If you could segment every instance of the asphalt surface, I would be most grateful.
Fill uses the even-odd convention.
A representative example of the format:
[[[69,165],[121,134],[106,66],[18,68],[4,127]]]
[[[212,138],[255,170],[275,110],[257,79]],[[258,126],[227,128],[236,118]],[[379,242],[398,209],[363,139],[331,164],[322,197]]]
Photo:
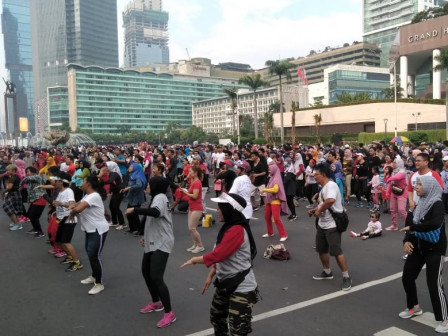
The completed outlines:
[[[79,283],[90,274],[90,267],[84,248],[84,235],[77,226],[73,243],[85,268],[72,273],[65,272],[66,265],[59,265],[60,260],[47,253],[50,248],[46,243],[46,238],[34,239],[27,232],[32,224],[26,223],[23,230],[10,232],[8,217],[0,209],[0,332],[0,336],[40,335],[44,336],[77,335],[95,336],[130,335],[212,335],[209,319],[209,308],[214,288],[201,295],[200,291],[208,271],[204,265],[195,265],[181,269],[180,265],[193,255],[184,250],[191,245],[187,225],[187,215],[173,214],[176,241],[174,250],[168,262],[165,279],[170,290],[172,305],[178,320],[168,328],[158,329],[155,324],[162,318],[163,312],[140,314],[138,310],[151,300],[140,271],[143,252],[136,237],[121,231],[110,229],[103,252],[105,291],[95,296],[86,294],[91,286]],[[353,283],[352,289],[346,293],[340,290],[342,278],[335,260],[330,261],[335,276],[333,280],[317,281],[312,279],[312,275],[321,271],[321,266],[313,245],[315,231],[314,220],[306,215],[305,202],[300,202],[297,212],[299,218],[291,223],[283,217],[289,238],[285,243],[293,258],[288,261],[267,260],[261,256],[269,243],[278,243],[279,236],[265,239],[260,236],[266,232],[262,208],[255,213],[251,225],[258,248],[254,269],[263,300],[257,303],[254,309],[253,335],[435,335],[433,328],[421,321],[400,319],[397,314],[406,308],[405,297],[401,284],[402,258],[402,233],[385,231],[382,237],[364,241],[349,237],[348,232],[343,235],[343,246]],[[369,221],[369,210],[351,205],[348,208],[350,220],[349,230],[362,231]],[[425,312],[432,312],[424,271],[418,280],[420,304]],[[212,228],[198,228],[208,252],[213,246],[220,224],[216,223]],[[382,215],[383,229],[390,224],[390,215]],[[211,193],[207,195],[209,208],[217,208],[210,200]],[[429,323],[436,324],[429,315]]]

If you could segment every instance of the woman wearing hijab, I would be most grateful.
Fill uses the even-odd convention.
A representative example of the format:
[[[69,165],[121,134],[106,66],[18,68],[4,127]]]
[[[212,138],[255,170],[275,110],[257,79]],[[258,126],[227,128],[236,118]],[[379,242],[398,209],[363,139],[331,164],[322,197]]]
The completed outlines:
[[[282,221],[280,217],[281,213],[287,214],[288,210],[286,197],[284,188],[279,169],[276,165],[269,165],[269,172],[270,178],[267,187],[261,192],[265,193],[265,218],[267,229],[267,233],[261,236],[265,238],[274,236],[272,221],[273,218],[280,236],[280,241],[282,242],[287,240],[288,236],[286,232]]]
[[[135,208],[131,207],[126,210],[127,217],[133,214],[137,216],[140,214],[148,217],[144,227],[144,236],[139,240],[144,249],[144,254],[142,262],[142,273],[153,301],[139,311],[143,314],[163,310],[165,313],[162,319],[156,325],[160,328],[168,326],[177,320],[174,312],[171,307],[170,296],[168,288],[163,279],[168,259],[174,245],[173,223],[166,196],[166,192],[169,185],[168,179],[161,177],[154,177],[149,180],[149,192],[151,196],[151,202],[148,208]]]
[[[247,204],[245,200],[240,196],[232,193],[228,194],[223,193],[220,197],[210,199],[218,204],[217,214],[220,221],[224,223],[218,234],[214,250],[202,256],[194,257],[185,262],[181,267],[196,264],[204,264],[208,267],[212,266],[202,289],[202,294],[209,288],[216,274],[216,279],[214,283],[216,289],[210,309],[210,320],[213,326],[215,335],[228,335],[230,330],[230,335],[246,335],[252,332],[251,322],[253,305],[257,302],[257,283],[252,268],[252,261],[256,254],[256,245],[246,218],[242,213]]]
[[[393,166],[394,170],[393,174],[387,181],[388,185],[387,196],[389,196],[390,200],[391,225],[385,229],[388,230],[398,230],[398,226],[397,222],[398,218],[398,213],[405,223],[406,219],[406,207],[407,203],[406,180],[406,172],[404,168],[404,162],[400,157],[396,157],[393,162]],[[403,191],[401,193],[393,188],[395,187]]]
[[[119,192],[124,193],[129,191],[128,196],[128,204],[127,208],[139,208],[145,202],[144,190],[147,182],[141,165],[134,162],[132,162],[128,169],[129,175],[129,179],[128,186],[123,189]],[[143,234],[143,232],[138,215],[134,212],[127,215],[129,226],[129,232],[135,235]]]
[[[41,174],[45,174],[46,180],[48,181],[50,176],[48,170],[48,168],[56,166],[56,164],[54,159],[52,156],[48,156],[46,160],[46,162],[45,166],[40,169],[39,172],[40,176]]]
[[[408,254],[403,271],[402,280],[407,300],[407,308],[399,314],[402,319],[424,314],[418,302],[416,280],[424,265],[426,264],[426,270],[427,284],[430,295],[435,320],[443,322],[434,329],[440,333],[448,333],[448,303],[444,292],[443,281],[443,271],[447,242],[445,231],[444,212],[444,207],[441,199],[442,189],[438,181],[432,176],[419,176],[414,190],[420,198],[418,204],[413,212],[409,212],[405,227],[401,231],[406,233],[404,240],[404,251]]]

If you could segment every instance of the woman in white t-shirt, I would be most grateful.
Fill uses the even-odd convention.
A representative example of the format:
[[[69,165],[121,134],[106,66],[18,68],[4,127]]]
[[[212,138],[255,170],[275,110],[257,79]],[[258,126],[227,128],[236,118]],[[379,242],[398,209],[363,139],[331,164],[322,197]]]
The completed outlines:
[[[80,282],[83,284],[95,284],[88,293],[92,295],[96,294],[104,290],[104,286],[102,280],[103,269],[100,254],[103,248],[109,227],[108,223],[104,216],[104,205],[101,197],[97,191],[100,185],[97,177],[93,176],[89,176],[84,179],[81,189],[86,193],[83,199],[74,206],[70,212],[70,218],[78,217],[81,224],[81,230],[86,232],[85,242],[86,250],[92,270],[92,275]]]

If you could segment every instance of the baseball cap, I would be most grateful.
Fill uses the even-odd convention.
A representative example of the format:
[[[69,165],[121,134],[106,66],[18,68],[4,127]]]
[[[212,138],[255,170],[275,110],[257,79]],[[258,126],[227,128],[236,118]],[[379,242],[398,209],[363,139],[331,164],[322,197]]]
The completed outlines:
[[[237,163],[236,166],[236,167],[244,169],[246,172],[246,173],[250,172],[251,168],[250,164],[246,161],[242,161],[244,162]]]
[[[211,201],[218,203],[227,203],[231,205],[235,210],[242,212],[247,205],[247,202],[240,196],[236,194],[230,193],[231,194],[222,193],[219,197],[215,198],[211,198]]]

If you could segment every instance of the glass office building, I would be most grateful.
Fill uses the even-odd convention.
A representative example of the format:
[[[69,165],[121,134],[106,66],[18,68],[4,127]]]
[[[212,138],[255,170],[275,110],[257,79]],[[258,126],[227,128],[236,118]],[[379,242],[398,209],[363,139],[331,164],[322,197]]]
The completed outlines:
[[[94,133],[120,133],[124,127],[129,131],[154,131],[159,132],[165,130],[168,122],[173,121],[179,123],[180,127],[185,128],[192,125],[192,102],[223,96],[223,87],[246,87],[237,84],[237,80],[229,80],[198,77],[186,79],[182,75],[158,74],[151,72],[140,72],[133,70],[122,70],[115,68],[106,69],[94,66],[85,67],[80,65],[70,64],[68,68],[68,101],[70,126],[74,131],[77,127],[90,130],[94,124]],[[50,121],[54,112],[50,109]]]
[[[67,85],[67,71],[66,66],[70,63],[78,63],[108,67],[118,67],[118,61],[117,4],[116,0],[103,0],[99,1],[83,0],[30,0],[31,6],[31,17],[33,58],[34,91],[35,101],[47,97],[47,88]],[[41,111],[42,117],[45,111]]]
[[[390,75],[387,71],[380,68],[373,68],[354,66],[336,66],[327,70],[328,72],[329,104],[334,104],[338,102],[337,96],[343,93],[347,93],[353,96],[359,93],[366,93],[370,95],[371,99],[378,99],[385,98],[381,91],[390,87]]]
[[[29,131],[35,134],[34,125],[34,111],[33,106],[34,102],[33,93],[32,51],[31,39],[30,16],[30,0],[3,0],[2,17],[2,30],[4,42],[5,60],[5,66],[9,74],[9,79],[16,87],[17,112],[19,117],[24,117],[28,118],[29,124]]]

